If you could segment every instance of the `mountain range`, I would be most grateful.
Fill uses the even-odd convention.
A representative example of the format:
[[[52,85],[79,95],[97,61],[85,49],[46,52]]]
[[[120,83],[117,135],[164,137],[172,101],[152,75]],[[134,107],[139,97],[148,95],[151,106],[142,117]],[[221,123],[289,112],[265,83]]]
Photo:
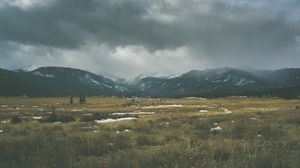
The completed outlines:
[[[112,79],[106,76],[96,74],[86,71],[78,69],[62,67],[42,67],[30,71],[18,70],[10,70],[0,69],[0,96],[20,96],[24,95],[32,97],[75,96],[85,95],[86,96],[119,96],[158,97],[214,97],[237,96],[275,96],[287,98],[293,98],[300,97],[300,68],[291,68],[276,70],[239,69],[226,67],[222,68],[202,70],[195,70],[174,76],[156,77],[158,76],[140,76],[132,81],[128,81],[121,79]]]

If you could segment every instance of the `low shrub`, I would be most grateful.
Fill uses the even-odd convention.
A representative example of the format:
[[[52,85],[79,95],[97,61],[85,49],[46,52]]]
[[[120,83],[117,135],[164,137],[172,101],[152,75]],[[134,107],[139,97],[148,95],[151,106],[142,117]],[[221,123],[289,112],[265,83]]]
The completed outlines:
[[[230,153],[225,149],[218,149],[213,152],[213,157],[216,161],[220,162],[223,161],[227,161],[230,157]]]
[[[237,139],[243,139],[245,136],[247,129],[244,124],[240,123],[236,123],[236,125],[235,123],[232,129],[232,138]]]
[[[16,124],[23,122],[22,121],[22,120],[19,116],[15,115],[11,117],[11,123]]]
[[[141,146],[151,146],[156,145],[158,144],[157,140],[153,137],[151,136],[141,135],[137,137],[136,140],[138,145]]]
[[[76,121],[74,117],[69,115],[58,115],[54,113],[49,114],[48,116],[44,117],[40,120],[39,121],[43,123],[59,122],[65,123],[70,122]]]

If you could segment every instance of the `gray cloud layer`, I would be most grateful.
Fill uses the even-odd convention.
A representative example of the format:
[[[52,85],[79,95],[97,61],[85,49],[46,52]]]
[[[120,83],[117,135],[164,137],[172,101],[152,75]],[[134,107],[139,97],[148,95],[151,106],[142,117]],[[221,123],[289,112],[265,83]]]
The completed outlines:
[[[1,67],[8,68],[20,67],[32,64],[47,65],[73,66],[99,72],[105,71],[126,77],[132,77],[140,73],[154,72],[177,73],[193,69],[200,69],[221,66],[240,66],[244,65],[261,68],[299,67],[300,59],[300,0],[279,0],[275,2],[268,0],[189,0],[185,1],[177,0],[90,0],[19,0],[9,1],[3,0],[0,4],[0,49]]]

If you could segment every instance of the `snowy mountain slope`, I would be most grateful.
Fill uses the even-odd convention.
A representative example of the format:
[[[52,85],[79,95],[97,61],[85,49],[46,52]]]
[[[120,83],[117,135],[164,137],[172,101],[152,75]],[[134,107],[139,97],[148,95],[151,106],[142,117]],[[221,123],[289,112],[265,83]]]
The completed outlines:
[[[12,71],[0,69],[0,96],[18,96],[22,95],[33,96],[55,96],[88,95],[92,96],[96,95],[111,96],[133,96],[156,97],[217,97],[239,95],[261,95],[266,94],[275,95],[284,95],[287,97],[290,95],[297,96],[300,91],[298,91],[300,84],[300,69],[263,70],[243,70],[231,68],[222,68],[203,70],[193,70],[187,73],[170,76],[145,75],[137,77],[134,81],[115,80],[83,70],[71,68],[59,67],[43,67],[30,71]]]

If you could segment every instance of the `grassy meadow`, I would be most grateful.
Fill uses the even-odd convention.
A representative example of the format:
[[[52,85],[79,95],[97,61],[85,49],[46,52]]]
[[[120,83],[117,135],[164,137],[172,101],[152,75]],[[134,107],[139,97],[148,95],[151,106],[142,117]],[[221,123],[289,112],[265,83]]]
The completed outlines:
[[[184,98],[180,99],[121,98],[87,97],[87,104],[79,104],[77,98],[74,99],[74,104],[70,104],[68,96],[61,98],[0,98],[0,168],[136,168],[140,167],[169,168],[213,168],[300,168],[300,99],[288,100],[273,98],[255,98],[235,97],[215,99]]]

